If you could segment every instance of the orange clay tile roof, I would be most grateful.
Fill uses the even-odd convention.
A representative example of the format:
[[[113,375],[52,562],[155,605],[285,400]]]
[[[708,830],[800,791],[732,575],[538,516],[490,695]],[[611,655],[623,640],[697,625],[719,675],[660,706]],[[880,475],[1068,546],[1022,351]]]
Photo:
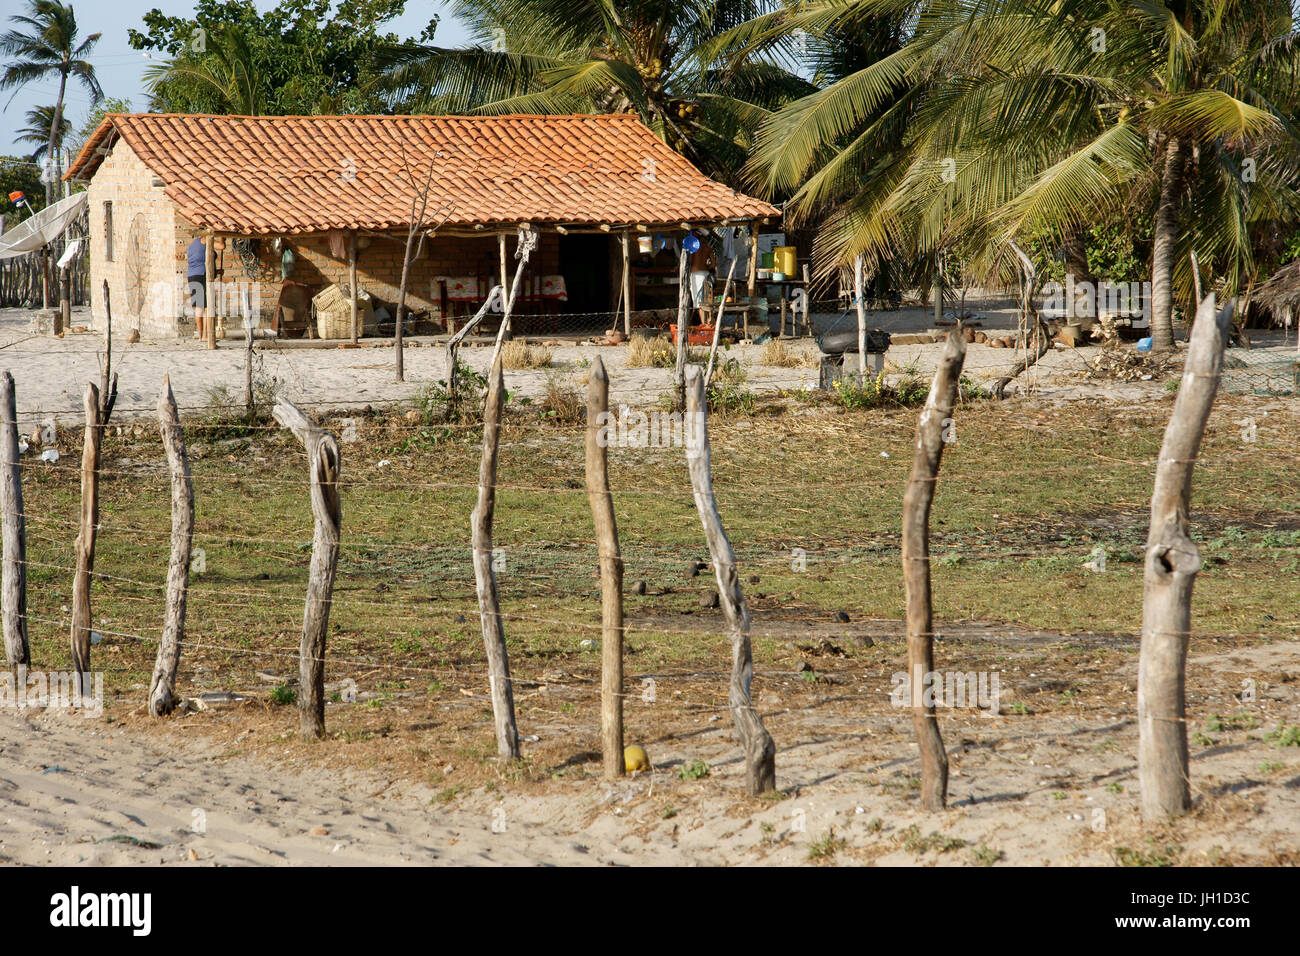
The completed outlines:
[[[385,116],[252,117],[172,114],[108,114],[87,142],[64,178],[88,180],[119,136],[162,181],[182,216],[196,225],[237,234],[289,234],[346,228],[391,229],[409,224],[413,190],[403,162],[422,183],[431,158],[436,159],[425,223],[455,226],[528,222],[565,225],[710,223],[780,216],[775,208],[706,177],[631,115]]]

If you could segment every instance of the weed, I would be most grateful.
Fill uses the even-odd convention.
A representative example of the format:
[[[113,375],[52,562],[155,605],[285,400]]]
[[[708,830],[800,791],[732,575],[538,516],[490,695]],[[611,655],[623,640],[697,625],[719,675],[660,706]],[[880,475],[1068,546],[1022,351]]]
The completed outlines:
[[[683,764],[678,770],[678,775],[681,780],[693,780],[700,779],[709,775],[710,771],[709,765],[703,760],[697,758]]]
[[[297,691],[288,685],[282,683],[273,688],[270,694],[270,699],[273,704],[284,706],[295,704],[297,700]]]
[[[1287,746],[1300,746],[1300,726],[1281,726],[1267,737],[1276,746],[1282,747]]]
[[[1126,867],[1166,867],[1174,865],[1182,851],[1182,846],[1175,844],[1158,846],[1152,840],[1148,840],[1149,850],[1144,850],[1121,846],[1116,846],[1112,851],[1118,865]]]
[[[922,836],[919,825],[913,824],[899,834],[899,838],[902,842],[905,850],[918,855],[929,851],[948,852],[958,849],[967,845],[967,841],[942,834],[937,831],[933,832],[927,836]]]
[[[833,827],[830,827],[825,835],[809,843],[808,858],[818,860],[832,860],[839,851],[847,846],[847,840],[835,836]]]
[[[1000,850],[988,847],[982,843],[977,846],[972,848],[972,855],[976,863],[981,866],[990,867],[1004,858],[1005,854]]]

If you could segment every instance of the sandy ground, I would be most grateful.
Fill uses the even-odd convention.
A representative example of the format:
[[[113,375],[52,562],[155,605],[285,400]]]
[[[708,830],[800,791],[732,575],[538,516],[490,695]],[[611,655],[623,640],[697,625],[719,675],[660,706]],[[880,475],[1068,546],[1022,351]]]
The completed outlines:
[[[940,720],[951,762],[950,809],[940,815],[920,812],[914,782],[918,764],[908,712],[869,706],[888,694],[889,678],[859,659],[819,668],[832,678],[811,688],[790,676],[760,674],[755,698],[778,747],[777,778],[784,800],[745,798],[743,774],[726,711],[704,706],[687,720],[696,726],[645,742],[657,769],[610,785],[600,778],[598,758],[581,748],[595,733],[564,716],[519,729],[542,742],[524,744],[525,756],[580,773],[522,782],[501,776],[498,783],[439,793],[438,781],[452,766],[413,771],[410,764],[384,765],[333,741],[315,745],[296,740],[292,709],[254,707],[211,709],[158,723],[113,703],[99,720],[54,711],[4,712],[0,721],[0,862],[20,864],[408,864],[737,865],[823,862],[913,865],[1114,865],[1129,850],[1190,865],[1300,863],[1300,765],[1293,750],[1269,741],[1271,730],[1300,720],[1300,643],[1281,642],[1250,647],[1194,649],[1189,664],[1191,709],[1199,715],[1248,711],[1256,716],[1252,729],[1214,731],[1214,742],[1192,745],[1194,811],[1171,826],[1147,827],[1140,822],[1129,674],[1064,675],[1085,689],[1068,714],[1047,705],[1059,683],[1008,662],[1001,717],[945,709]],[[389,738],[376,743],[390,754],[417,738],[427,719],[414,697]],[[1245,706],[1230,697],[1244,674],[1267,674],[1256,702]],[[1064,646],[1059,635],[1019,634],[1026,656]],[[680,780],[675,769],[697,756],[712,766],[704,780]],[[1125,638],[1073,635],[1068,643],[1118,648]],[[882,623],[875,631],[881,641],[898,640],[897,625]],[[1026,703],[1041,716],[1016,715],[1014,702]],[[965,641],[979,641],[978,625],[961,631]],[[829,840],[837,847],[831,858],[815,854]]]
[[[0,863],[21,864],[653,864],[802,864],[812,860],[919,865],[1002,863],[1031,865],[1114,864],[1127,846],[1155,856],[1175,844],[1179,863],[1300,863],[1300,752],[1268,741],[1270,731],[1300,723],[1300,643],[1282,641],[1224,652],[1193,647],[1188,698],[1197,720],[1250,708],[1257,722],[1193,747],[1194,812],[1169,827],[1147,828],[1139,821],[1132,674],[1009,672],[1004,684],[1009,701],[1029,702],[1030,711],[986,718],[969,711],[944,712],[942,728],[952,763],[949,812],[922,814],[912,785],[918,763],[907,713],[861,703],[888,695],[890,674],[855,654],[831,667],[833,678],[810,689],[795,677],[759,673],[755,699],[777,743],[779,800],[748,799],[721,684],[674,731],[645,741],[657,770],[616,784],[605,784],[586,750],[597,740],[594,727],[573,729],[567,719],[519,730],[541,741],[524,745],[557,772],[544,779],[470,785],[448,797],[441,770],[361,759],[334,741],[315,746],[296,740],[292,711],[263,706],[208,710],[162,722],[148,721],[135,701],[109,702],[104,719],[88,720],[65,712],[0,710]],[[289,398],[339,408],[412,397],[424,383],[444,377],[442,348],[418,340],[407,354],[408,383],[393,384],[390,348],[264,350],[262,374],[281,378]],[[67,425],[79,424],[82,383],[98,379],[99,336],[28,337],[26,312],[0,313],[0,368],[14,372],[23,421],[54,415]],[[117,416],[153,415],[161,375],[169,373],[182,406],[205,406],[211,385],[242,383],[242,354],[234,342],[213,353],[189,342],[124,344],[114,360],[121,377]],[[1035,377],[1039,399],[1137,401],[1161,393],[1160,382],[1085,383],[1077,375],[1094,349],[1053,351]],[[623,349],[563,346],[550,373],[577,378],[597,351],[611,370],[614,401],[652,401],[669,388],[669,371],[623,368]],[[738,347],[755,390],[815,386],[814,368],[772,369],[753,364],[756,347]],[[1037,695],[1059,693],[1047,678],[1083,684],[1091,696],[1077,711],[1033,707]],[[1013,353],[973,345],[966,368],[976,379],[1000,374]],[[887,357],[897,367],[931,368],[938,346],[898,346]],[[427,703],[411,701],[400,743],[413,746],[430,719]],[[508,372],[507,386],[531,397],[543,394],[548,371]],[[1234,699],[1244,676],[1264,676],[1260,700],[1249,707]],[[1128,640],[1132,638],[1036,635],[1035,654],[1064,642]],[[675,770],[694,757],[708,761],[713,771],[702,780],[681,780]],[[490,350],[470,348],[467,360],[483,371]],[[882,626],[875,640],[899,640],[894,624]],[[834,855],[814,857],[816,847],[830,845]]]
[[[446,377],[444,348],[432,338],[408,339],[405,383],[394,383],[392,346],[385,340],[363,340],[363,349],[258,347],[258,377],[278,379],[285,396],[304,405],[346,408],[413,399],[426,384]],[[0,369],[9,369],[15,377],[20,421],[34,423],[51,417],[68,426],[80,424],[84,383],[99,381],[103,338],[97,333],[69,333],[61,340],[29,332],[31,312],[0,309]],[[180,406],[194,409],[212,404],[212,388],[225,385],[235,397],[242,395],[244,358],[240,343],[231,339],[214,352],[193,341],[149,341],[128,345],[120,334],[114,344],[114,366],[120,377],[117,417],[156,416],[156,403],[163,376],[168,375]],[[626,348],[568,344],[557,347],[551,369],[506,371],[506,387],[521,397],[541,398],[551,376],[576,383],[593,355],[599,355],[610,372],[613,402],[652,403],[671,389],[671,369],[625,367]],[[1160,394],[1160,381],[1086,382],[1079,376],[1099,349],[1093,346],[1076,349],[1056,348],[1009,390],[1029,390],[1045,401],[1088,400],[1137,401]],[[733,345],[726,357],[739,357],[748,377],[746,386],[756,392],[817,387],[814,341],[803,337],[792,344],[809,356],[809,368],[771,368],[758,363],[761,346]],[[999,378],[1016,361],[1016,352],[975,343],[969,346],[964,373],[979,382]],[[941,348],[937,345],[895,345],[886,356],[890,368],[931,375]],[[869,324],[899,333],[928,330],[933,317],[925,309],[873,314]],[[1008,308],[982,310],[984,330],[1015,330],[1015,317]],[[1253,359],[1291,353],[1278,336],[1263,336]],[[481,373],[487,370],[491,348],[470,346],[461,351],[466,361]],[[85,309],[74,310],[73,326],[88,324]],[[825,327],[839,316],[818,316],[818,327]]]

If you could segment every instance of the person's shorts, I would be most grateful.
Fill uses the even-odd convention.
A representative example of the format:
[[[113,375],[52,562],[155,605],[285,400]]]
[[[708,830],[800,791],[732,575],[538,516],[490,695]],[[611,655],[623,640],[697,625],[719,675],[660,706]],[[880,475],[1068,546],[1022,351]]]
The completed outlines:
[[[201,275],[187,277],[187,291],[191,308],[196,309],[204,309],[206,301],[206,276]]]
[[[690,273],[690,287],[693,305],[698,308],[710,307],[713,298],[711,272],[707,271],[695,271]]]

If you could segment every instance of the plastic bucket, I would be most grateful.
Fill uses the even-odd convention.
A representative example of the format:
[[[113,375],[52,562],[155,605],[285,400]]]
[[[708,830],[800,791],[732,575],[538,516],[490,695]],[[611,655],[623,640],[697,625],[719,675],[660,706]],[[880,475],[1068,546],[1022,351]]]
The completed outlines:
[[[794,276],[797,272],[797,248],[793,246],[777,247],[774,251],[773,271],[783,273],[788,276]]]

